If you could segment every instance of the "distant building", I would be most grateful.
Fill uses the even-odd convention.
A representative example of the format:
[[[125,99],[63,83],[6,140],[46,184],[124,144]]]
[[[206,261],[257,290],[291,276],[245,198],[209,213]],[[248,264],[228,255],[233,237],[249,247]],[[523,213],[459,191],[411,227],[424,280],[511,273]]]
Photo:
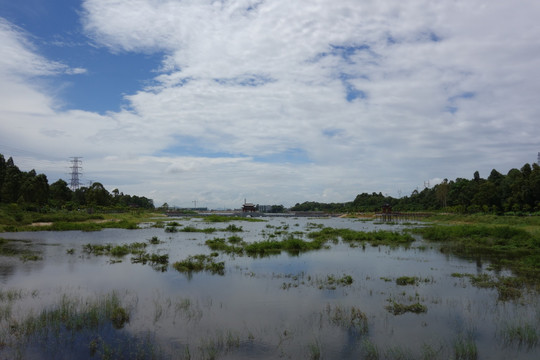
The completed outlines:
[[[242,211],[245,212],[255,212],[257,211],[257,207],[254,204],[250,203],[244,203],[242,207]]]
[[[264,213],[272,212],[273,208],[273,205],[258,205],[258,210],[261,212],[266,212]]]

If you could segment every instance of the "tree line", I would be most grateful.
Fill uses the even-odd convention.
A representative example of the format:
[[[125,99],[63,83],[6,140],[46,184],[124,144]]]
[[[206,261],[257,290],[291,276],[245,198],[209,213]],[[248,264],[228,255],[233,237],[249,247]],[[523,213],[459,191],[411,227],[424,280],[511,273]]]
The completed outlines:
[[[296,211],[356,212],[369,212],[380,211],[383,205],[389,204],[394,211],[423,211],[444,210],[449,212],[466,213],[523,213],[540,212],[540,166],[534,163],[524,165],[519,169],[513,168],[505,175],[493,169],[487,179],[482,178],[478,171],[474,172],[472,179],[459,178],[450,181],[446,178],[440,183],[430,188],[426,187],[422,191],[415,190],[408,196],[396,198],[373,192],[372,194],[364,193],[357,195],[353,201],[342,203],[331,203],[305,202],[301,204],[297,203],[291,210]]]
[[[72,210],[82,207],[125,208],[135,208],[154,209],[153,200],[143,197],[129,195],[121,193],[118,189],[114,189],[110,194],[101,183],[95,182],[87,187],[81,187],[73,191],[68,187],[67,182],[61,179],[49,185],[46,175],[37,173],[33,170],[26,172],[18,168],[11,157],[6,161],[4,156],[0,153],[0,204],[9,204],[16,203],[28,210],[41,210],[47,207],[51,208]]]

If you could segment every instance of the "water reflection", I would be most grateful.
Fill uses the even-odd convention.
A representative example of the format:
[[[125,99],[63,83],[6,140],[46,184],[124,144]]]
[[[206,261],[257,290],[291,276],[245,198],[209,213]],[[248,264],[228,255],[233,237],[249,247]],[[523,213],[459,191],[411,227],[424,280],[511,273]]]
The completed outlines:
[[[40,295],[10,303],[15,309],[12,316],[55,303],[62,292],[84,297],[120,290],[131,307],[130,320],[118,336],[137,339],[150,332],[163,351],[176,359],[190,354],[196,358],[274,358],[279,357],[302,358],[363,358],[377,351],[381,359],[400,354],[415,358],[431,355],[443,359],[454,357],[458,340],[469,341],[476,347],[479,359],[516,358],[537,359],[538,348],[522,349],[501,342],[497,331],[504,322],[528,322],[539,328],[538,296],[528,293],[520,302],[500,303],[494,289],[481,289],[471,286],[467,278],[451,277],[453,273],[479,274],[487,271],[481,259],[464,260],[440,252],[436,246],[418,241],[408,248],[379,246],[351,247],[345,243],[331,244],[329,249],[293,254],[284,253],[260,258],[219,253],[214,259],[225,262],[225,276],[218,276],[205,272],[179,273],[170,266],[166,272],[155,271],[151,266],[131,263],[129,255],[118,258],[84,253],[85,244],[118,245],[145,242],[149,253],[168,254],[171,264],[192,255],[212,253],[204,241],[218,237],[228,238],[233,233],[219,230],[213,233],[185,232],[166,233],[163,229],[146,227],[137,231],[109,229],[98,232],[37,232],[0,234],[2,238],[30,241],[44,259],[24,262],[16,258],[2,258],[0,273],[3,289],[23,289],[28,293],[35,291]],[[201,219],[177,220],[182,226],[223,229],[232,223],[245,231],[234,233],[248,243],[295,233],[319,230],[321,226],[368,231],[380,229],[400,231],[408,226],[402,223],[395,225],[345,219],[276,218],[263,222],[204,223]],[[394,315],[385,308],[391,302],[407,305],[417,303],[427,306],[427,313]],[[366,316],[368,329],[364,334],[349,324],[352,309],[356,309]],[[395,283],[400,276],[416,277],[416,284],[403,286]],[[353,278],[351,283],[336,281],[346,276]],[[148,242],[156,236],[162,241],[156,245]]]

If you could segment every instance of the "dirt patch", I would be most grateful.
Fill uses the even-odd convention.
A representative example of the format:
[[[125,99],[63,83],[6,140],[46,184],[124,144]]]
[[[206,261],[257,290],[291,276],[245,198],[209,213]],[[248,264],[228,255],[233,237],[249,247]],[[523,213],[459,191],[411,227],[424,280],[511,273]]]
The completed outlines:
[[[33,223],[29,226],[36,226],[34,227],[43,226],[49,226],[53,224],[52,222],[36,222],[34,223]]]

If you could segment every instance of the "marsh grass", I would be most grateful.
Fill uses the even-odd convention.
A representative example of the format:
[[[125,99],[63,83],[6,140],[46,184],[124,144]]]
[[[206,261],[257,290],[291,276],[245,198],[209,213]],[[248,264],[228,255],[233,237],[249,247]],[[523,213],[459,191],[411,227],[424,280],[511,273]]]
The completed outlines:
[[[474,337],[470,334],[460,334],[454,341],[453,345],[454,355],[454,360],[474,360],[478,359],[478,352],[476,344]]]
[[[417,314],[426,313],[427,311],[427,307],[419,302],[407,305],[405,304],[399,303],[395,301],[390,299],[389,301],[389,305],[385,306],[385,309],[389,312],[394,315],[401,315],[409,312]]]
[[[506,323],[501,328],[498,333],[498,337],[502,339],[503,343],[507,346],[515,346],[519,348],[525,348],[529,350],[535,347],[539,344],[540,331],[534,326],[529,323],[519,324],[514,324]]]
[[[1,331],[4,335],[2,339],[2,349],[4,354],[10,354],[17,358],[25,358],[26,349],[40,348],[46,353],[52,351],[59,354],[66,349],[70,351],[78,351],[87,352],[86,348],[93,348],[96,352],[99,348],[94,340],[100,337],[105,345],[110,338],[115,336],[113,332],[123,328],[130,321],[130,310],[123,304],[117,292],[113,292],[91,298],[84,298],[63,294],[55,304],[44,308],[38,312],[30,311],[22,318],[14,318],[10,317],[0,322]],[[73,343],[88,344],[82,348],[72,348]]]
[[[20,260],[24,262],[31,261],[37,261],[43,259],[40,252],[29,248],[30,241],[22,240],[12,240],[0,238],[0,256],[15,257],[19,257]]]
[[[418,282],[418,278],[416,277],[405,276],[401,276],[396,279],[396,284],[399,285],[403,286],[408,285],[416,285]]]
[[[526,278],[531,283],[540,283],[540,233],[532,233],[520,227],[504,225],[483,225],[461,224],[459,225],[435,225],[411,230],[420,234],[428,241],[439,242],[443,253],[450,253],[468,258],[477,257],[483,257],[492,262],[495,268],[507,267],[519,276]]]
[[[185,232],[195,232],[208,233],[206,234],[217,232],[215,231],[219,231],[217,229],[212,227],[208,228],[198,228],[194,226],[188,225],[189,226],[185,226],[178,231]]]
[[[176,262],[172,265],[177,271],[182,272],[190,273],[194,272],[207,271],[214,274],[224,275],[225,266],[225,262],[216,262],[212,256],[200,254],[191,256],[184,260]]]
[[[333,306],[327,304],[325,310],[325,314],[330,324],[340,327],[348,331],[353,333],[357,336],[366,335],[369,331],[369,327],[367,315],[358,308],[354,307],[344,307],[339,305]]]
[[[129,254],[137,254],[143,252],[147,245],[146,243],[140,242],[136,242],[134,243],[117,245],[107,244],[90,244],[90,243],[83,245],[83,252],[88,254],[92,254],[97,256],[104,255],[108,255],[116,257],[122,257]]]
[[[341,239],[343,241],[350,244],[352,246],[357,246],[358,243],[368,243],[374,246],[384,245],[393,247],[400,246],[409,246],[415,239],[409,234],[383,230],[365,232],[348,229],[339,229],[326,227],[319,231],[311,232],[306,235],[310,238],[322,242],[330,241],[337,242]]]
[[[465,273],[452,273],[451,277],[462,278],[467,277],[472,285],[479,288],[496,289],[498,294],[498,300],[503,301],[518,300],[522,295],[522,291],[528,281],[522,277],[508,277],[500,276],[496,277],[486,273],[482,273],[477,275]]]
[[[151,265],[153,269],[159,271],[163,272],[167,271],[169,262],[169,254],[164,254],[160,255],[160,254],[151,253],[151,254],[145,252],[143,253],[139,253],[131,258],[131,263],[139,263],[144,265],[149,264]]]

